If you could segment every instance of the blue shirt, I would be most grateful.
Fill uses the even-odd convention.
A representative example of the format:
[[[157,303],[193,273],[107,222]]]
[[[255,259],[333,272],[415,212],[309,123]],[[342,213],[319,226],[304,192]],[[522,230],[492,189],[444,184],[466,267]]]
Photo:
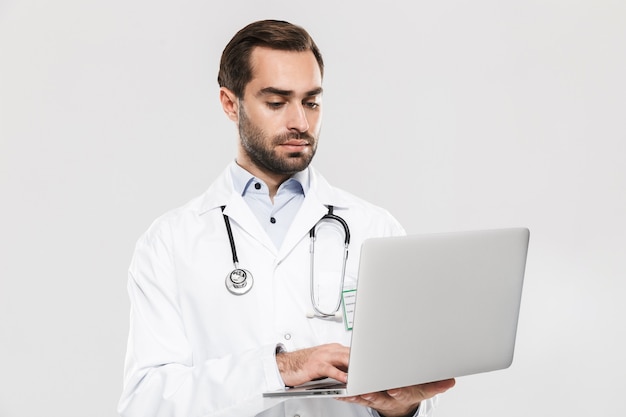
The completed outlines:
[[[269,198],[269,189],[265,182],[257,178],[236,163],[231,165],[231,174],[235,191],[240,193],[276,247],[280,247],[291,224],[301,206],[305,196],[309,189],[309,173],[307,169],[297,173],[280,185],[273,201]]]

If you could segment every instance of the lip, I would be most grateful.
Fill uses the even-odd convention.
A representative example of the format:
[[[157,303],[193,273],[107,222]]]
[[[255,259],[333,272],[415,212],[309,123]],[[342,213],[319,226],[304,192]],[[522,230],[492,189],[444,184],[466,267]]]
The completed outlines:
[[[305,147],[309,146],[309,145],[308,141],[304,140],[299,140],[293,139],[285,142],[280,145],[282,148],[288,150],[286,151],[298,152],[302,151]]]
[[[301,139],[291,139],[281,144],[284,146],[304,146],[308,145],[308,141]]]

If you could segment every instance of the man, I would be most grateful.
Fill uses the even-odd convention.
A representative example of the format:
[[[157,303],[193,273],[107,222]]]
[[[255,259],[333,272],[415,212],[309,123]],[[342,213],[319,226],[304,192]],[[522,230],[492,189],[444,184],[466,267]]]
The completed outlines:
[[[313,317],[312,307],[331,311],[341,289],[355,287],[360,243],[368,237],[405,233],[396,220],[386,211],[331,186],[309,165],[316,151],[321,126],[323,61],[316,45],[304,29],[282,21],[258,21],[247,26],[235,35],[223,52],[218,79],[221,88],[219,96],[224,112],[238,127],[239,139],[236,159],[203,195],[158,219],[139,240],[129,270],[129,292],[131,303],[131,321],[123,392],[118,409],[123,416],[371,416],[428,415],[433,406],[432,398],[455,384],[451,380],[342,399],[279,400],[263,398],[262,392],[326,377],[346,381],[349,352],[350,332],[338,319]],[[338,288],[342,267],[329,259],[331,252],[342,254],[343,238],[329,225],[317,241],[315,267],[318,271],[313,303],[310,296],[309,231],[329,211],[345,220],[350,228],[352,251],[348,259],[342,287]]]

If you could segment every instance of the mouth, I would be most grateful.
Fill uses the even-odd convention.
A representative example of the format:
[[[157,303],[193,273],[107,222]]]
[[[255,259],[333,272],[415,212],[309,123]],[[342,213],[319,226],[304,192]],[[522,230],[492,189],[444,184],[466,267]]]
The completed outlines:
[[[280,144],[279,146],[289,152],[300,152],[310,145],[308,141],[307,140],[297,139],[290,139]]]

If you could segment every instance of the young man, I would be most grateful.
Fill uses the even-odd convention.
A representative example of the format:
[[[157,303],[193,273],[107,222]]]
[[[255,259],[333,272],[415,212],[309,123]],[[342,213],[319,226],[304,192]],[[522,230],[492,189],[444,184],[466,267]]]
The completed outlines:
[[[350,335],[343,322],[333,319],[338,294],[344,289],[355,287],[359,250],[351,250],[343,275],[341,258],[344,244],[342,220],[323,221],[325,232],[317,235],[313,278],[310,273],[310,232],[326,214],[338,215],[349,225],[351,248],[359,248],[364,238],[405,233],[396,220],[386,211],[329,185],[310,164],[316,150],[321,126],[323,62],[316,45],[304,29],[282,21],[258,21],[247,26],[235,35],[223,52],[219,73],[220,99],[225,114],[237,125],[239,136],[237,157],[203,195],[159,218],[139,240],[129,270],[129,292],[131,303],[131,322],[123,392],[118,409],[123,416],[371,416],[428,415],[433,407],[433,397],[455,385],[451,380],[342,399],[280,400],[263,398],[263,392],[327,377],[346,381]]]

